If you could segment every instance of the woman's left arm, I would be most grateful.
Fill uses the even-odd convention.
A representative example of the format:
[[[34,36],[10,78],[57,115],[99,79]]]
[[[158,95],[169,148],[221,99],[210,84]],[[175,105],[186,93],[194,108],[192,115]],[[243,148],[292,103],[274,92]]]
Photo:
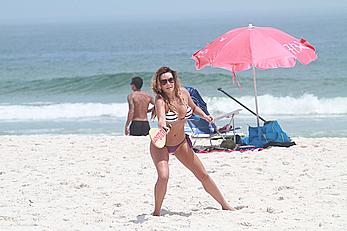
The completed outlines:
[[[188,98],[188,104],[192,109],[193,114],[199,115],[200,117],[210,123],[214,121],[214,118],[210,115],[206,115],[202,109],[195,104],[190,96],[189,92],[185,89],[184,90],[184,91],[186,95]]]

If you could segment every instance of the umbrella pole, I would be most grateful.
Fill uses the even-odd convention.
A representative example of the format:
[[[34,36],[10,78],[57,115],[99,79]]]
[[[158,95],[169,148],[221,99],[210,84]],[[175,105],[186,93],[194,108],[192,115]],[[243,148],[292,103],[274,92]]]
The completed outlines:
[[[228,96],[228,97],[232,99],[246,109],[254,115],[256,116],[258,115],[243,104],[233,97],[227,93],[221,88],[216,89],[220,91],[223,93]],[[266,120],[259,115],[259,119],[261,119],[265,124]]]
[[[259,127],[259,114],[258,107],[257,94],[256,79],[256,73],[254,65],[253,67],[252,65],[253,77],[254,92],[255,98],[256,113],[257,117],[257,127]]]

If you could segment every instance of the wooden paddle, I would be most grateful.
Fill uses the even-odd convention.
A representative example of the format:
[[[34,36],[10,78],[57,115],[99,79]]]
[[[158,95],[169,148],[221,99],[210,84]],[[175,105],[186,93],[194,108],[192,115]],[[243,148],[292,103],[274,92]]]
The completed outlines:
[[[160,128],[162,129],[156,128],[151,128],[149,132],[149,135],[152,142],[155,146],[159,148],[163,148],[165,146],[166,140],[166,136],[169,131],[171,127],[171,125],[168,125],[168,129],[166,128]]]

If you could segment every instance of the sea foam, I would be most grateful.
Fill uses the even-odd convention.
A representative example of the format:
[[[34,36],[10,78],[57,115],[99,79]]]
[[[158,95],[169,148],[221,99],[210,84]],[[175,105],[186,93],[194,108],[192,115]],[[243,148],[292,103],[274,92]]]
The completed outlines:
[[[64,103],[58,104],[36,103],[26,105],[0,105],[0,120],[47,120],[70,119],[92,118],[95,117],[126,117],[128,107],[127,103],[114,103],[110,104],[96,103]]]
[[[127,115],[128,107],[127,103],[39,103],[30,103],[32,104],[14,105],[4,104],[0,106],[0,120],[48,120],[94,118],[103,117],[110,117],[125,118]],[[296,98],[287,96],[285,97],[277,97],[270,95],[266,95],[258,96],[259,112],[262,115],[283,115],[293,116],[320,115],[324,116],[337,115],[347,115],[347,97],[322,98],[309,94],[305,94]],[[238,108],[244,109],[239,114],[248,116],[249,112],[230,98],[222,97],[204,97],[210,113],[216,115],[229,112]],[[254,96],[246,96],[236,99],[255,112],[255,106]]]
[[[307,94],[297,97],[292,97],[288,96],[282,97],[276,97],[268,94],[266,95],[258,96],[259,113],[265,115],[292,115],[296,116],[303,115],[342,115],[347,114],[347,97],[323,98],[319,98],[311,94]],[[209,109],[211,113],[226,113],[237,108],[243,108],[241,114],[248,113],[246,109],[245,109],[230,98],[211,97],[206,99],[207,104],[209,105]],[[245,96],[243,97],[237,98],[237,100],[255,112],[255,96]]]

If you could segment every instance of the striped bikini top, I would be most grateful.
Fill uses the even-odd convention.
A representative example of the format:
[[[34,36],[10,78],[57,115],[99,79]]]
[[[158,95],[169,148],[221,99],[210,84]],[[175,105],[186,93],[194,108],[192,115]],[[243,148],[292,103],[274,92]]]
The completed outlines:
[[[178,120],[179,119],[187,119],[191,117],[193,113],[192,108],[188,106],[187,105],[187,109],[186,114],[184,118],[178,118],[178,114],[177,113],[170,110],[166,113],[166,121],[169,122],[174,122]]]

